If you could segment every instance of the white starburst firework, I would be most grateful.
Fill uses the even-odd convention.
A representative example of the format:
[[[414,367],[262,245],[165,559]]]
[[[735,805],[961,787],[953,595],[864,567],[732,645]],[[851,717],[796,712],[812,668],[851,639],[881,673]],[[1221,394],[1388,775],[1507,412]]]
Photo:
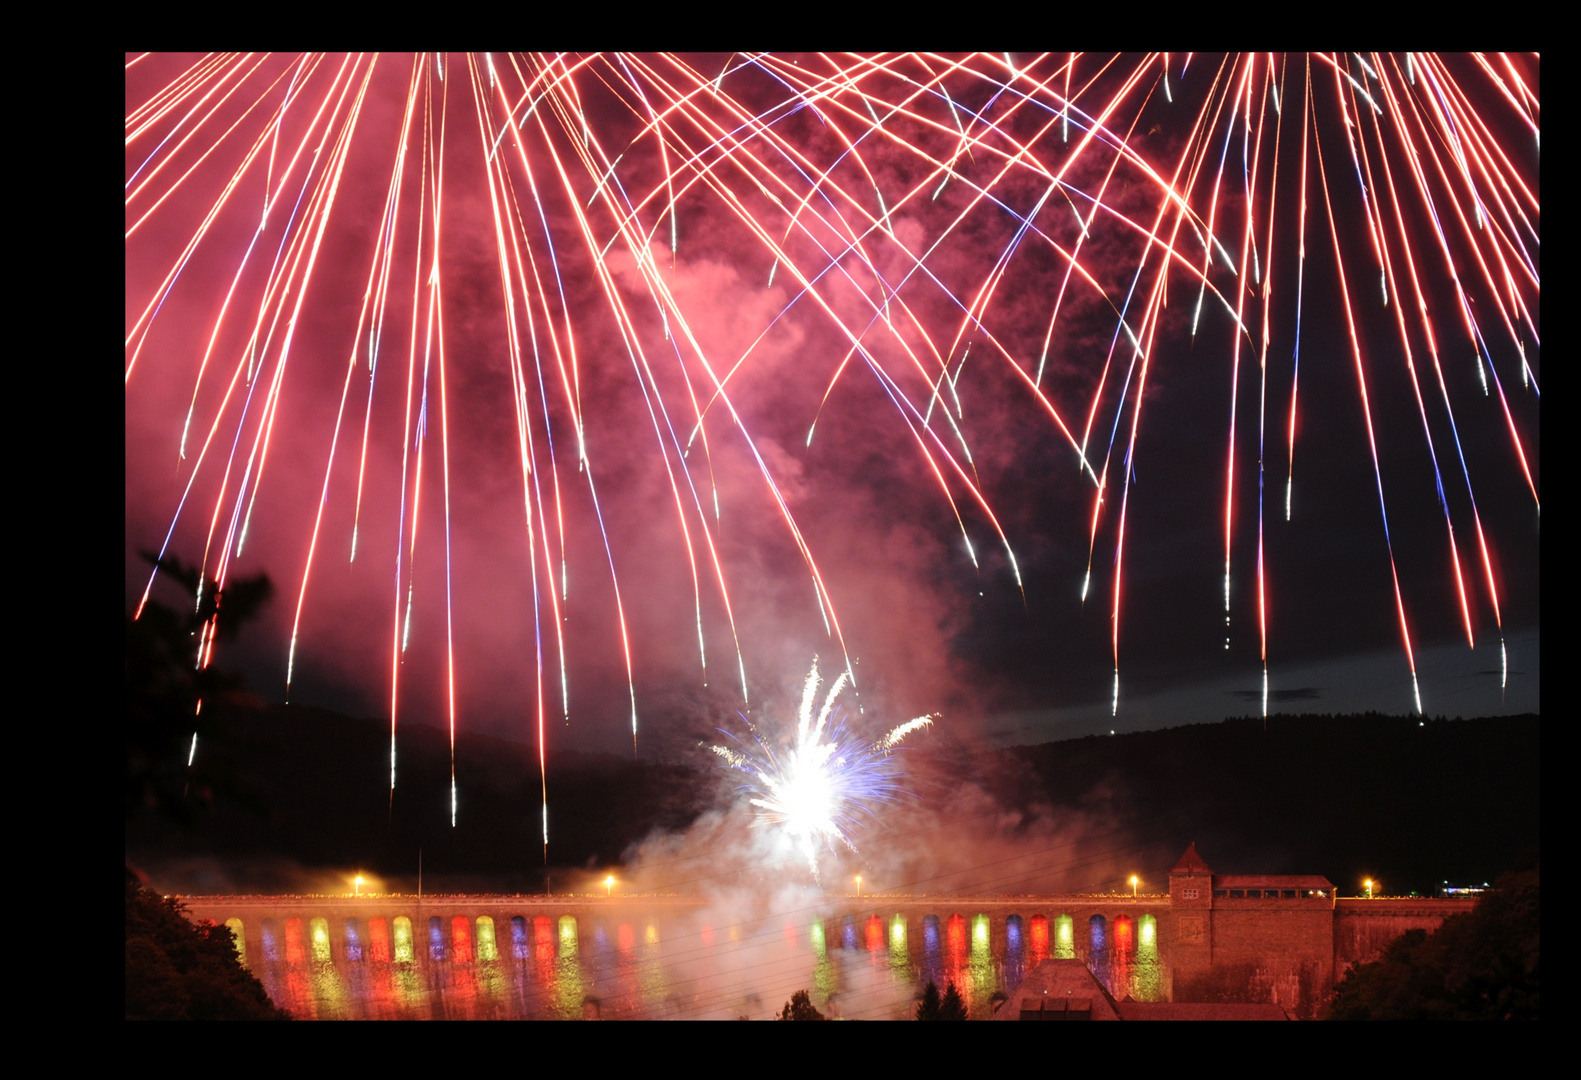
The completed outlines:
[[[754,725],[748,724],[757,750],[739,750],[717,745],[709,748],[730,766],[754,778],[743,786],[763,821],[782,828],[806,859],[815,880],[819,875],[817,858],[820,844],[833,847],[837,842],[856,852],[852,834],[864,817],[873,815],[875,805],[892,799],[901,792],[891,752],[908,734],[932,724],[933,716],[920,716],[896,727],[873,744],[857,740],[833,710],[850,677],[844,671],[832,685],[814,719],[813,708],[821,680],[815,658],[805,683],[794,744],[777,753]]]

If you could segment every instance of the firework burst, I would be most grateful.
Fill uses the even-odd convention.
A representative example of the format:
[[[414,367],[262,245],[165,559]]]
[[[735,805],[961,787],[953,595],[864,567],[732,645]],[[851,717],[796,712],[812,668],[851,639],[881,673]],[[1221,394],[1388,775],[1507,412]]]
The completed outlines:
[[[709,748],[732,769],[746,773],[753,779],[742,787],[762,822],[780,830],[803,858],[815,879],[819,876],[818,852],[840,845],[857,852],[853,834],[881,805],[902,793],[892,752],[906,736],[933,723],[933,716],[921,716],[895,727],[874,743],[857,738],[834,711],[838,699],[847,686],[849,672],[843,672],[830,687],[815,717],[813,711],[821,680],[815,659],[804,684],[794,740],[776,751],[771,738],[749,722],[749,732],[756,749],[740,750],[718,745]],[[740,746],[744,741],[730,736]]]
[[[1321,525],[1369,538],[1327,566],[1351,624],[1385,621],[1401,652],[1398,704],[1422,708],[1415,652],[1426,609],[1468,645],[1503,640],[1510,604],[1498,567],[1537,560],[1499,549],[1490,503],[1514,492],[1505,520],[1538,508],[1539,230],[1537,57],[1473,54],[737,54],[706,56],[591,54],[129,56],[126,71],[126,386],[128,547],[183,553],[222,588],[244,555],[285,582],[293,600],[279,652],[287,695],[312,657],[337,657],[389,718],[392,793],[398,716],[460,727],[485,711],[534,732],[542,758],[553,730],[596,716],[637,746],[639,670],[692,668],[749,701],[750,604],[736,594],[775,550],[804,636],[845,657],[852,623],[892,620],[835,604],[826,500],[797,492],[804,474],[892,504],[873,530],[926,517],[981,577],[1025,596],[1022,547],[1082,549],[1057,586],[1070,599],[1104,596],[1102,689],[1119,711],[1126,628],[1169,604],[1135,599],[1143,467],[1177,455],[1178,432],[1215,428],[1213,461],[1193,457],[1192,515],[1223,534],[1201,563],[1222,587],[1223,647],[1270,693],[1281,641],[1304,617],[1286,584],[1310,578],[1292,537]],[[892,652],[942,672],[953,646],[942,618]],[[1335,523],[1311,476],[1343,439],[1345,522]],[[581,662],[622,697],[576,710]],[[1312,400],[1354,402],[1344,436]],[[510,687],[485,708],[468,689],[497,674]],[[994,496],[1033,473],[1048,486],[1022,500]],[[646,595],[657,562],[671,566],[682,584]],[[1198,637],[1218,649],[1218,611]]]

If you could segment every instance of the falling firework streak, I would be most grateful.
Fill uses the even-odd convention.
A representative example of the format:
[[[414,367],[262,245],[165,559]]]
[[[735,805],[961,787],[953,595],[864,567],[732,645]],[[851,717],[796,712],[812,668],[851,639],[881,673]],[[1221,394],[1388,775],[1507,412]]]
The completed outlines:
[[[1285,472],[1285,528],[1301,529],[1302,392],[1342,369],[1308,338],[1316,325],[1344,328],[1347,378],[1365,422],[1379,554],[1393,577],[1392,617],[1419,711],[1411,596],[1399,562],[1441,558],[1467,645],[1490,624],[1505,654],[1499,561],[1478,501],[1492,487],[1520,486],[1536,513],[1539,326],[1538,59],[1529,56],[1404,54],[736,55],[707,57],[599,54],[129,56],[127,63],[125,375],[128,425],[155,433],[179,479],[159,553],[202,547],[202,572],[222,587],[252,535],[297,587],[284,668],[288,693],[315,641],[338,629],[318,598],[336,555],[380,567],[389,650],[382,663],[394,799],[398,721],[410,700],[414,640],[435,648],[443,593],[443,699],[451,749],[468,724],[467,675],[478,585],[457,551],[473,542],[469,504],[508,497],[515,510],[532,686],[522,717],[537,738],[547,850],[550,729],[576,723],[572,580],[606,579],[631,742],[640,739],[637,674],[648,646],[635,631],[632,583],[648,553],[621,543],[631,463],[613,434],[641,434],[684,560],[699,672],[708,681],[723,642],[741,701],[751,700],[734,529],[765,506],[794,549],[825,635],[853,671],[836,597],[782,463],[762,450],[765,412],[796,413],[810,455],[826,437],[817,420],[852,400],[889,402],[891,417],[865,416],[876,440],[909,442],[979,574],[985,535],[1021,590],[1015,526],[992,506],[974,410],[991,385],[1060,438],[1085,489],[1088,568],[1079,591],[1108,588],[1114,711],[1121,705],[1127,526],[1142,434],[1159,424],[1155,373],[1189,355],[1225,389],[1225,428],[1221,520],[1226,646],[1241,580],[1249,572],[1266,716],[1281,575],[1302,572],[1266,546],[1266,473]],[[1389,510],[1411,478],[1390,473],[1375,386],[1396,365],[1409,385],[1445,535],[1441,553],[1400,552]],[[764,311],[723,312],[682,285],[682,273],[712,259],[766,285]],[[1485,409],[1466,380],[1495,408],[1508,466],[1479,460],[1467,444]],[[776,358],[790,349],[820,387],[811,401],[788,400]],[[1250,439],[1256,425],[1255,530],[1241,527]],[[486,434],[498,406],[509,419],[509,453]],[[313,504],[311,527],[282,510],[281,499]],[[205,631],[198,663],[213,659],[213,629]]]

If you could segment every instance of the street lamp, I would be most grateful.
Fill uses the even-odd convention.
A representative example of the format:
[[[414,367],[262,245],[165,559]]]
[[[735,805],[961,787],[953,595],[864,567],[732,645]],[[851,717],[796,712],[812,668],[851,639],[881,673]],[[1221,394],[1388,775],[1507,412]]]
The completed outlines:
[[[359,873],[354,880],[354,897],[360,897],[360,887],[364,882],[365,879]]]
[[[1373,898],[1374,882],[1371,878],[1364,880],[1364,886],[1369,899]]]
[[[856,875],[855,879],[857,890],[856,888],[857,897],[860,898],[861,896],[862,879],[861,875]]]
[[[612,896],[612,888],[615,881],[613,875],[607,875],[604,883],[606,886],[606,894],[607,898]]]
[[[1133,890],[1133,898],[1137,898],[1137,890],[1139,883],[1139,879],[1137,875],[1132,875],[1129,880]]]

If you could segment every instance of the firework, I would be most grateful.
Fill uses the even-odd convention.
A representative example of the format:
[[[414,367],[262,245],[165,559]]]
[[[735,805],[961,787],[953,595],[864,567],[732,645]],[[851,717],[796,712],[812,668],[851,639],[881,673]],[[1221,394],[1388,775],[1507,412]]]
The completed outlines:
[[[755,725],[747,722],[754,747],[742,750],[716,745],[709,748],[732,768],[753,777],[743,788],[764,823],[781,830],[806,861],[815,880],[819,875],[818,855],[822,848],[842,845],[856,853],[853,835],[881,804],[895,798],[901,791],[892,752],[907,735],[932,724],[932,716],[921,716],[893,728],[877,742],[867,743],[853,736],[834,709],[850,675],[845,671],[834,681],[814,719],[813,709],[821,680],[815,658],[804,685],[794,740],[776,750]],[[730,736],[739,747],[744,741]]]
[[[993,493],[1055,444],[1066,476],[1045,490],[1088,557],[1070,594],[1105,591],[1113,709],[1120,710],[1124,630],[1134,619],[1127,526],[1147,498],[1135,479],[1174,446],[1147,433],[1177,429],[1159,385],[1189,367],[1186,423],[1224,433],[1195,515],[1220,529],[1224,635],[1254,638],[1266,710],[1288,582],[1304,576],[1287,539],[1328,512],[1299,496],[1325,428],[1304,403],[1337,386],[1357,404],[1361,465],[1344,482],[1368,497],[1373,551],[1343,573],[1388,583],[1346,595],[1353,613],[1389,610],[1416,709],[1415,613],[1447,591],[1467,645],[1507,623],[1487,494],[1515,488],[1537,509],[1539,303],[1536,58],[1484,54],[806,55],[699,56],[598,54],[241,55],[129,58],[126,145],[128,536],[158,535],[160,551],[201,552],[200,570],[222,588],[237,559],[267,557],[294,597],[281,664],[288,694],[306,657],[385,643],[354,666],[380,674],[395,788],[397,719],[414,710],[462,727],[479,670],[526,669],[507,697],[544,752],[551,731],[615,709],[576,708],[578,657],[621,671],[623,727],[637,746],[639,668],[683,637],[705,684],[718,673],[747,702],[750,640],[737,590],[775,543],[795,562],[808,623],[850,664],[846,618],[818,554],[834,500],[798,497],[802,473],[898,502],[907,487],[924,493],[891,513],[944,521],[980,576],[1023,590],[1021,542],[1045,539],[1046,523]],[[687,602],[640,597],[659,558],[677,566]],[[1437,534],[1402,538],[1400,502],[1425,493]],[[685,632],[664,620],[650,610],[689,608]],[[610,613],[589,616],[587,591]]]

